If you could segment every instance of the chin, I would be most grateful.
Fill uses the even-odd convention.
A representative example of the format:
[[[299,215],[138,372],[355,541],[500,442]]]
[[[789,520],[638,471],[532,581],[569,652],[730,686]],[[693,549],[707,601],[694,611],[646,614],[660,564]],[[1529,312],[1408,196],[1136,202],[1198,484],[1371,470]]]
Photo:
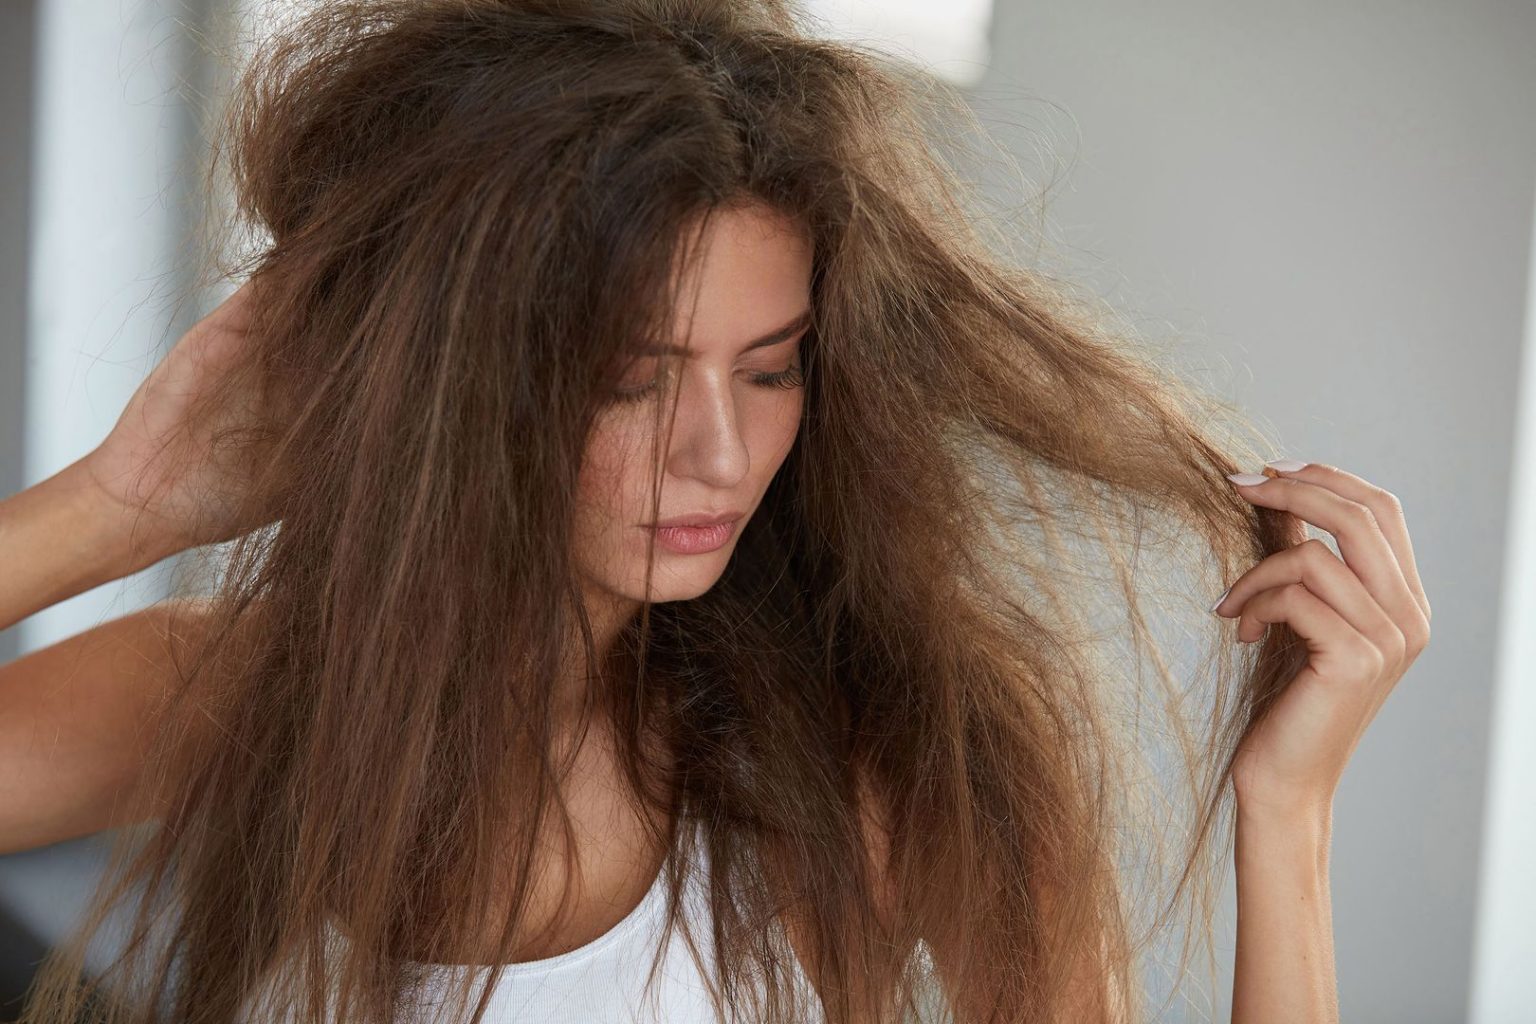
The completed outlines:
[[[651,604],[693,599],[707,592],[720,578],[730,550],[726,549],[705,555],[675,556],[658,552],[652,583]],[[636,570],[635,574],[613,590],[636,602],[644,600],[644,568],[643,563]]]

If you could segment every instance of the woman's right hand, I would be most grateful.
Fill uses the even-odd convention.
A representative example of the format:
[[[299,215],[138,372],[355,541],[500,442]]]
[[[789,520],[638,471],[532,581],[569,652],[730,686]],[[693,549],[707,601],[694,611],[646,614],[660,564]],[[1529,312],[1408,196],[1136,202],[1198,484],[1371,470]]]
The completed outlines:
[[[183,335],[134,393],[108,437],[75,466],[112,507],[130,513],[136,541],[166,552],[228,540],[272,521],[265,513],[240,515],[258,462],[270,445],[262,440],[277,423],[269,402],[243,388],[233,393],[234,401],[210,408],[198,400],[221,383],[243,354],[257,282],[253,277]],[[221,443],[231,436],[242,437],[241,443],[230,446]]]

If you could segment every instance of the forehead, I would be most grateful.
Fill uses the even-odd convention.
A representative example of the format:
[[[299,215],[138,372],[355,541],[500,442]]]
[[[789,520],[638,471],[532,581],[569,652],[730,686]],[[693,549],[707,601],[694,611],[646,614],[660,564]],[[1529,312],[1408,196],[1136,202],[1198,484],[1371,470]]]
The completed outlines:
[[[717,210],[709,219],[699,240],[697,259],[680,286],[670,339],[647,350],[654,352],[689,344],[697,354],[724,349],[736,351],[789,339],[809,323],[812,242],[800,224],[762,205]]]

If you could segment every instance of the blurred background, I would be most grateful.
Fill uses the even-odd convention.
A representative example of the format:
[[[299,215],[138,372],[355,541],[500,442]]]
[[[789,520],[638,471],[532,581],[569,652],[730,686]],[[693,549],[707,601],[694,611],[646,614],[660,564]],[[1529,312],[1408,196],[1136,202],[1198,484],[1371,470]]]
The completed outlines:
[[[826,34],[872,41],[927,65],[961,90],[1024,176],[990,183],[1001,209],[1044,214],[1039,223],[1007,225],[1051,240],[1049,255],[1151,337],[1184,337],[1216,387],[1283,441],[1282,455],[1337,464],[1396,492],[1408,510],[1420,571],[1436,610],[1434,641],[1381,711],[1353,758],[1336,801],[1331,879],[1341,1011],[1349,1022],[1536,1022],[1536,655],[1536,279],[1531,258],[1536,197],[1536,4],[1486,1],[1247,3],[1103,0],[843,0],[808,4]],[[111,428],[129,395],[177,337],[230,291],[215,287],[193,304],[176,301],[199,268],[185,265],[196,230],[210,98],[231,70],[218,59],[281,5],[228,0],[5,0],[0,5],[0,495],[19,492],[88,452]],[[101,835],[0,857],[0,1007],[13,1007],[38,957],[73,921],[105,849]],[[2,661],[169,596],[176,567],[165,564],[65,601],[0,634]],[[1229,979],[1212,1007],[1176,1006],[1164,1020],[1228,1020]],[[1230,969],[1231,921],[1221,950]]]

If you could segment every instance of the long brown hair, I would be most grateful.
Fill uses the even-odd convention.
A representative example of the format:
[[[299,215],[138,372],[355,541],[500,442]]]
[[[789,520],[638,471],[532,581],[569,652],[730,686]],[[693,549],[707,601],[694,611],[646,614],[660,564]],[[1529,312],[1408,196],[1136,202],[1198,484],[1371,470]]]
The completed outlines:
[[[124,830],[90,916],[42,970],[22,1021],[225,1021],[263,992],[257,1016],[391,1020],[408,982],[406,950],[462,949],[490,926],[508,960],[545,816],[564,821],[549,687],[574,635],[584,637],[594,714],[613,724],[634,797],[668,821],[670,925],[695,834],[711,855],[716,1004],[762,1022],[805,1020],[776,922],[795,919],[827,1020],[880,1019],[1047,1021],[1072,997],[1080,1020],[1140,1019],[1147,963],[1171,928],[1184,933],[1176,976],[1209,937],[1226,833],[1230,755],[1300,650],[1285,628],[1239,650],[1204,608],[1239,571],[1290,542],[1295,521],[1238,499],[1222,475],[1255,461],[1229,409],[1187,384],[1105,310],[1017,258],[986,229],[934,133],[969,116],[952,91],[873,50],[812,38],[778,0],[330,0],[262,44],[240,78],[221,137],[239,218],[258,239],[229,269],[262,281],[246,364],[228,383],[289,396],[292,414],[267,435],[267,477],[247,497],[278,520],[213,552],[218,578],[146,767],[146,827]],[[797,219],[814,239],[813,323],[803,342],[807,393],[798,439],[715,586],[695,600],[646,604],[608,653],[594,649],[567,545],[576,473],[611,367],[672,317],[673,281],[700,218],[739,202],[764,203]],[[127,899],[136,910],[108,971],[82,974],[88,940]],[[889,875],[868,859],[861,807],[879,808]],[[1155,636],[1170,612],[1199,663],[1176,664]],[[496,970],[454,1009],[480,1019]],[[340,914],[352,942],[327,959],[326,922]],[[487,921],[487,891],[512,891],[514,914]],[[645,736],[666,736],[671,757],[647,760]]]

